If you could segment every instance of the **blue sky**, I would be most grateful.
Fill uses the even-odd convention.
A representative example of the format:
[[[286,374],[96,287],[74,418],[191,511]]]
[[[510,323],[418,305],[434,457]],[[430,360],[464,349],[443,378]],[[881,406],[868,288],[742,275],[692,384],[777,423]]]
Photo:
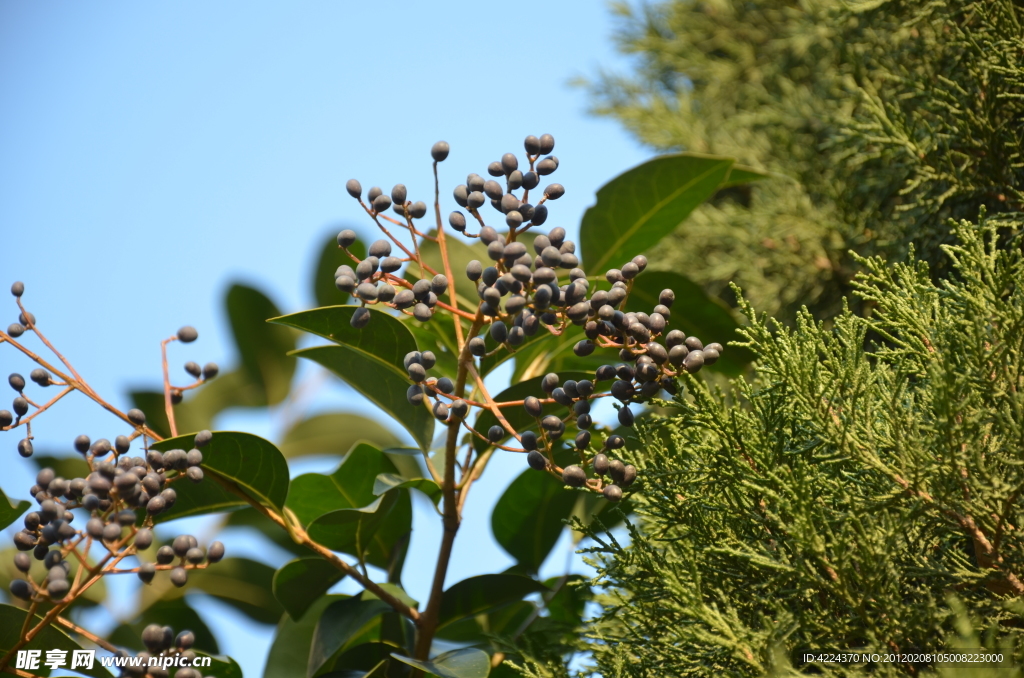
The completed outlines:
[[[345,224],[372,235],[343,186],[353,176],[367,186],[407,183],[411,199],[429,199],[432,189],[428,149],[439,138],[451,142],[452,154],[441,168],[443,210],[453,209],[449,189],[507,151],[520,152],[525,134],[553,133],[561,165],[554,178],[567,189],[548,222],[574,232],[596,189],[611,177],[651,156],[613,122],[588,116],[585,92],[568,86],[570,79],[628,66],[612,49],[613,15],[603,3],[357,3],[336,2],[0,3],[0,283],[26,282],[26,301],[44,330],[100,393],[126,408],[128,387],[159,384],[159,341],[187,323],[200,329],[200,341],[177,351],[172,366],[190,359],[231,363],[231,337],[221,313],[223,292],[233,280],[257,285],[288,312],[311,307],[310,268],[322,241]],[[490,506],[521,468],[521,459],[499,456],[472,496],[448,583],[512,563],[490,539]],[[70,399],[36,425],[37,449],[67,453],[76,434],[113,437],[117,422],[81,398]],[[222,649],[240,661],[248,676],[259,676],[271,633],[211,600],[197,600],[223,641]],[[333,386],[322,391],[314,408],[371,412],[350,389]],[[273,437],[277,430],[266,416],[229,411],[217,424]],[[420,510],[413,544],[432,564],[437,531]],[[26,497],[31,475],[20,461],[0,482],[9,495]],[[406,583],[414,596],[425,597],[430,574],[409,566]],[[11,350],[0,347],[0,372],[32,369]],[[557,548],[546,570],[560,574],[570,551],[568,543]],[[254,543],[225,538],[233,552],[265,556]],[[304,461],[296,470],[331,471],[338,460]],[[4,327],[18,315],[13,302],[0,300]],[[9,459],[16,452],[12,433],[0,440]]]

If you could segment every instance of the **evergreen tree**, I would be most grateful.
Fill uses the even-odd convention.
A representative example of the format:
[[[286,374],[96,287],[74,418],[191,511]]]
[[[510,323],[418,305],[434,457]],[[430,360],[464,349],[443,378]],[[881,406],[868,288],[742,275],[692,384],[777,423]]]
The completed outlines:
[[[838,313],[857,266],[848,251],[904,259],[912,241],[937,276],[946,271],[940,245],[951,241],[948,219],[977,219],[979,205],[986,204],[993,219],[1019,225],[1022,200],[1024,121],[1024,35],[1020,5],[1009,0],[916,3],[758,0],[750,2],[676,0],[634,9],[621,4],[620,49],[638,60],[636,71],[627,75],[605,74],[590,84],[597,112],[618,118],[642,141],[658,149],[721,153],[779,174],[783,178],[724,193],[697,211],[654,265],[688,271],[710,290],[733,302],[729,282],[740,283],[754,306],[790,323],[803,304],[820,317]]]
[[[993,221],[976,227],[963,223],[956,229],[959,245],[943,247],[955,270],[953,281],[933,282],[928,266],[912,255],[907,263],[889,265],[880,257],[858,260],[866,272],[854,281],[857,297],[877,304],[870,320],[845,309],[830,328],[803,311],[792,329],[774,328],[744,302],[743,309],[754,320],[744,332],[759,359],[756,379],[736,379],[727,390],[710,389],[703,381],[689,379],[689,396],[675,398],[676,416],[648,420],[642,428],[643,452],[631,460],[647,480],[633,500],[637,513],[628,548],[594,530],[604,613],[588,632],[597,670],[603,676],[752,675],[818,672],[789,660],[811,649],[923,652],[960,647],[1000,648],[1019,667],[1024,659],[1024,538],[1022,534],[1024,475],[1024,380],[1024,260],[1016,237],[1011,250],[1000,249]],[[913,675],[908,665],[879,664],[872,675]],[[824,674],[859,675],[867,667],[825,667]]]

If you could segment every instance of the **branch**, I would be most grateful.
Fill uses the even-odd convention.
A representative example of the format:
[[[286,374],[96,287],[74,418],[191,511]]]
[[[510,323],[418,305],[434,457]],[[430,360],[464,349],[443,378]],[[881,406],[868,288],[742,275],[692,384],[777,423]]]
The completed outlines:
[[[354,579],[365,589],[371,592],[399,613],[416,622],[420,617],[418,612],[388,592],[336,555],[333,551],[311,539],[300,525],[291,524],[280,514],[270,509],[252,498],[234,483],[214,473],[208,473],[206,477],[211,477],[219,484],[233,494],[240,497],[262,514],[287,531],[296,542],[312,550],[329,561],[348,576]]]

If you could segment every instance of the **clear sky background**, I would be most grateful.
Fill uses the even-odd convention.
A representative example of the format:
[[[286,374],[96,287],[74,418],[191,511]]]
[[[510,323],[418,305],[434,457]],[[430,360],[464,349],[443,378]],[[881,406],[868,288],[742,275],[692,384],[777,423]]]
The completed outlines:
[[[553,133],[561,169],[552,177],[567,187],[547,224],[564,226],[572,237],[597,188],[616,174],[650,157],[616,123],[588,116],[586,94],[569,86],[570,79],[628,66],[613,50],[613,15],[603,2],[433,3],[335,2],[0,3],[0,288],[23,279],[27,302],[42,328],[99,392],[126,409],[128,388],[160,384],[159,341],[187,323],[200,329],[199,342],[173,348],[172,370],[188,359],[232,363],[231,335],[222,312],[224,290],[236,280],[266,291],[286,313],[311,307],[310,270],[322,242],[345,224],[373,237],[358,206],[344,192],[344,181],[355,176],[366,186],[406,183],[413,201],[432,196],[429,148],[439,138],[451,142],[452,156],[441,167],[443,212],[454,208],[450,189],[507,151],[521,153],[525,134]],[[447,584],[512,564],[490,536],[490,508],[523,465],[519,455],[498,455],[483,482],[474,487]],[[260,676],[273,629],[252,623],[225,605],[192,596],[222,641],[222,652],[235,656],[249,677]],[[78,397],[39,419],[36,449],[67,454],[77,433],[112,438],[121,432],[115,419]],[[419,507],[405,580],[412,596],[425,600],[439,532],[431,514]],[[10,496],[25,497],[34,472],[16,456],[17,433],[0,436],[6,467],[0,485]],[[280,433],[272,416],[228,411],[216,424],[272,437]],[[312,408],[372,412],[352,390],[334,385],[322,390]],[[231,553],[255,555],[280,566],[288,557],[230,533],[222,536]],[[552,575],[583,566],[567,541],[556,548],[544,572]],[[0,373],[32,369],[14,350],[0,346]],[[296,463],[294,472],[334,470],[336,458]],[[99,631],[131,607],[115,604],[110,612],[92,615]],[[5,327],[18,316],[12,299],[0,296],[0,322]],[[173,529],[201,534],[211,523],[197,520]],[[125,581],[115,588],[129,594],[135,583]]]

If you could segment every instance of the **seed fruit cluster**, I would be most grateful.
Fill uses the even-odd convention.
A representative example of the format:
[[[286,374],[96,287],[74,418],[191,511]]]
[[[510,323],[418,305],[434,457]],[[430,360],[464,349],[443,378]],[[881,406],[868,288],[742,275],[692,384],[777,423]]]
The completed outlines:
[[[147,650],[136,655],[143,659],[142,666],[124,667],[122,675],[128,678],[170,678],[169,669],[162,666],[146,666],[151,658],[177,659],[179,663],[192,663],[198,656],[192,649],[195,642],[195,635],[191,630],[185,630],[175,635],[172,627],[150,624],[142,631],[141,639]],[[188,666],[175,669],[174,678],[203,678],[200,672]],[[174,664],[169,661],[161,663]],[[122,653],[125,657],[128,653]]]
[[[12,537],[19,552],[13,563],[27,578],[11,581],[11,594],[22,600],[60,602],[71,592],[69,558],[75,558],[87,572],[94,569],[85,559],[92,544],[102,544],[114,561],[149,549],[153,544],[152,518],[173,506],[178,495],[171,485],[184,479],[197,483],[203,480],[201,450],[213,439],[209,431],[202,431],[195,436],[193,450],[147,451],[145,457],[128,455],[130,442],[127,436],[118,436],[113,445],[105,438],[93,442],[83,434],[74,439],[74,448],[83,455],[91,471],[86,478],[63,479],[51,468],[41,468],[30,491],[39,507],[23,517],[24,527]],[[161,546],[156,553],[156,563],[146,562],[132,570],[96,570],[105,574],[133,571],[144,583],[151,583],[158,570],[169,570],[170,581],[179,588],[187,583],[188,570],[218,562],[225,554],[221,542],[213,542],[207,550],[200,548],[195,537],[181,534],[169,545]],[[46,576],[38,583],[28,576],[32,563],[29,553],[46,567]],[[74,526],[76,508],[88,515],[81,530]],[[132,416],[144,421],[142,411],[132,410]]]
[[[547,203],[565,194],[562,184],[548,184],[534,205],[529,196],[543,178],[559,168],[552,135],[525,138],[525,165],[511,152],[487,166],[488,179],[473,172],[452,193],[461,209],[449,213],[448,226],[466,237],[479,239],[487,248],[488,262],[471,260],[464,275],[475,288],[478,301],[472,317],[482,332],[465,342],[469,356],[478,361],[502,351],[513,352],[541,331],[558,336],[580,327],[583,337],[572,346],[576,356],[587,357],[600,348],[617,350],[619,363],[599,366],[592,380],[573,381],[552,373],[543,378],[543,393],[521,402],[535,422],[526,430],[515,430],[504,421],[485,432],[474,430],[466,421],[472,407],[492,410],[519,404],[468,401],[453,375],[427,375],[438,363],[432,351],[409,352],[403,363],[411,383],[406,396],[411,406],[430,408],[434,418],[451,426],[461,425],[498,448],[525,453],[530,467],[556,475],[567,485],[602,493],[609,501],[619,501],[636,479],[636,468],[608,455],[626,444],[621,435],[593,433],[591,409],[594,399],[609,396],[618,401],[618,422],[630,428],[635,421],[635,406],[663,392],[678,393],[677,375],[694,373],[718,360],[724,347],[669,328],[676,292],[665,288],[649,313],[623,311],[635,280],[649,264],[643,254],[598,276],[587,276],[563,227],[555,227],[542,234],[535,230],[549,219]],[[419,231],[415,222],[426,215],[426,203],[409,201],[407,187],[398,183],[388,196],[379,186],[370,189],[364,198],[360,182],[352,178],[346,188],[389,238],[373,241],[361,261],[349,249],[357,240],[356,232],[346,229],[336,239],[356,265],[337,268],[334,284],[360,301],[350,321],[355,328],[365,328],[372,318],[367,306],[381,305],[427,323],[439,309],[459,313],[449,278],[440,272],[410,280],[399,272],[410,261],[425,269],[416,241],[430,236]],[[581,462],[562,468],[554,462],[554,451],[569,422],[579,431],[573,443]],[[407,228],[415,245],[410,249],[391,234],[381,220]],[[440,141],[431,149],[435,167],[449,155],[449,144]],[[487,204],[504,219],[502,230],[488,224],[482,209]],[[522,449],[503,446],[499,443],[514,436]],[[390,209],[405,222],[384,215]],[[598,284],[602,276],[610,288]],[[488,337],[497,347],[488,348]]]
[[[150,447],[145,413],[132,408],[122,415],[130,430],[113,437],[94,440],[85,434],[75,437],[71,446],[84,459],[89,471],[84,477],[63,478],[51,467],[41,468],[28,491],[38,506],[24,515],[22,529],[13,535],[15,568],[23,575],[10,581],[11,596],[38,605],[67,606],[100,576],[133,573],[147,585],[162,571],[176,588],[186,586],[190,570],[207,568],[225,556],[224,544],[214,541],[204,550],[193,535],[181,535],[156,550],[154,562],[140,560],[138,567],[118,568],[124,557],[136,556],[154,545],[153,519],[167,511],[177,502],[176,482],[201,483],[204,479],[202,450],[213,440],[212,432],[204,430],[194,436],[191,450],[174,449],[163,452]],[[37,417],[72,389],[95,394],[64,360],[75,377],[59,377],[41,366],[31,371],[28,381],[20,373],[9,374],[8,385],[17,392],[12,412],[0,409],[0,431],[24,427],[27,435],[16,444],[21,457],[30,457],[34,453],[32,427]],[[151,653],[190,653],[194,637],[189,631],[174,637],[169,628],[150,626],[142,636]],[[10,288],[21,310],[18,323],[10,325],[7,335],[14,339],[30,331],[53,349],[36,326],[36,319],[22,306],[23,283],[17,282]],[[195,388],[217,375],[218,365],[187,362],[184,369],[197,381],[188,387],[168,387],[167,395],[173,403],[180,400],[182,391]],[[41,389],[55,385],[65,390],[46,403],[38,404],[27,391],[29,380]],[[159,678],[169,676],[165,667],[130,667],[125,675]],[[166,341],[194,342],[199,332],[187,325]],[[180,678],[202,678],[194,669],[182,667],[174,674]],[[132,445],[142,442],[141,455],[132,456]],[[43,360],[26,351],[39,363]]]

